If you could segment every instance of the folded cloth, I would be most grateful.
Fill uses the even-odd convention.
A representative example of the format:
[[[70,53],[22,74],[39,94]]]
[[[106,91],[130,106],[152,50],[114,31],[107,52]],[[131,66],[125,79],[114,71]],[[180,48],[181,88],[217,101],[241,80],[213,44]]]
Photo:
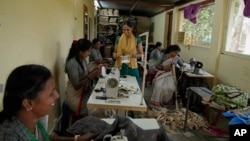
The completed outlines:
[[[250,0],[244,0],[245,7],[243,11],[243,15],[246,17],[249,17],[250,19]]]
[[[66,136],[83,135],[88,133],[92,133],[97,134],[97,136],[94,141],[103,141],[103,137],[108,134],[111,134],[112,136],[116,135],[120,135],[120,131],[121,129],[125,129],[125,134],[124,134],[128,139],[130,141],[170,141],[168,137],[164,128],[162,127],[159,129],[151,129],[145,130],[138,126],[132,121],[128,118],[122,117],[116,117],[114,121],[111,125],[104,121],[96,117],[92,116],[88,116],[81,119],[80,119],[71,125],[62,136]]]
[[[201,5],[199,4],[190,4],[190,5],[184,8],[184,18],[189,20],[193,23],[196,24],[197,22],[197,14],[199,10]]]
[[[232,118],[229,123],[229,125],[242,124],[244,124],[249,125],[250,123],[250,112],[242,114],[240,114],[234,113],[230,111],[227,111],[222,113],[224,117],[232,117]]]

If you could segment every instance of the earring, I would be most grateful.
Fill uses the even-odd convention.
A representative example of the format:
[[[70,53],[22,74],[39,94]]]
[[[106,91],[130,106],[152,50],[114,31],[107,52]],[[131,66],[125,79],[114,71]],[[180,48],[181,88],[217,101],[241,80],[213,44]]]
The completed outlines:
[[[26,107],[26,111],[31,111],[32,109],[32,107],[28,107],[27,109]]]

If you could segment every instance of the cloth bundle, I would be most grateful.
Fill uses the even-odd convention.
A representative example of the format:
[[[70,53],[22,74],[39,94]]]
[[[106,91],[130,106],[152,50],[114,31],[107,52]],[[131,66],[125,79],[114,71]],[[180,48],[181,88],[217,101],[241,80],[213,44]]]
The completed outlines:
[[[83,135],[90,132],[94,133],[99,135],[95,138],[95,141],[103,141],[103,137],[108,134],[111,134],[112,136],[120,134],[120,129],[125,129],[125,134],[124,134],[128,139],[130,141],[169,141],[168,136],[167,138],[166,132],[163,128],[157,129],[148,130],[144,130],[131,121],[129,118],[118,117],[114,120],[113,124],[110,125],[104,121],[100,119],[93,116],[88,116],[77,121],[66,130],[66,136]]]
[[[185,7],[184,12],[184,18],[189,20],[194,24],[198,23],[197,22],[197,14],[199,11],[201,5],[199,4],[190,4],[189,6]]]
[[[223,113],[222,113],[224,117],[230,117],[232,118],[229,123],[229,125],[242,124],[249,125],[250,123],[250,112],[246,113],[239,114],[231,112],[232,111],[227,111]]]
[[[245,7],[243,11],[243,15],[246,17],[250,18],[250,0],[244,0]]]

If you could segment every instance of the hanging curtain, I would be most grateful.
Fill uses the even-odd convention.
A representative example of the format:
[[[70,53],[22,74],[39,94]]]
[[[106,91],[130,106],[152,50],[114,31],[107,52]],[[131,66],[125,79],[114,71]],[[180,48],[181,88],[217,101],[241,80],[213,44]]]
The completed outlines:
[[[189,20],[194,24],[198,23],[197,22],[197,14],[199,11],[201,4],[197,3],[199,4],[191,4],[188,6],[184,8],[184,18]]]
[[[243,11],[243,15],[246,17],[250,18],[250,0],[244,0],[245,7]]]

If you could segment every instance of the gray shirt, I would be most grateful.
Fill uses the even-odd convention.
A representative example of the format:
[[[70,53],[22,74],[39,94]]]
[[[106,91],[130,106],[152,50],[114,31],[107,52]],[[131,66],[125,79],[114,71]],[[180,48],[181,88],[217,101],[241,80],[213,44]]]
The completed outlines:
[[[156,48],[150,53],[150,58],[148,62],[150,64],[148,65],[150,70],[152,70],[150,69],[156,70],[155,66],[159,64],[161,64],[159,63],[163,61],[161,60],[165,58],[161,58],[165,56],[164,55],[161,51]]]
[[[155,48],[150,54],[150,59],[156,60],[156,62],[160,62],[159,61],[161,58],[161,51],[159,49]]]
[[[82,63],[83,67],[83,69],[80,65],[75,58],[71,58],[71,59],[67,61],[66,66],[66,72],[70,81],[71,82],[73,86],[77,86],[79,84],[80,80],[81,80],[88,74],[88,70],[87,65],[85,59],[83,59],[81,63]]]
[[[89,59],[90,62],[100,60],[102,59],[101,53],[100,53],[99,49],[92,48],[90,52]]]

